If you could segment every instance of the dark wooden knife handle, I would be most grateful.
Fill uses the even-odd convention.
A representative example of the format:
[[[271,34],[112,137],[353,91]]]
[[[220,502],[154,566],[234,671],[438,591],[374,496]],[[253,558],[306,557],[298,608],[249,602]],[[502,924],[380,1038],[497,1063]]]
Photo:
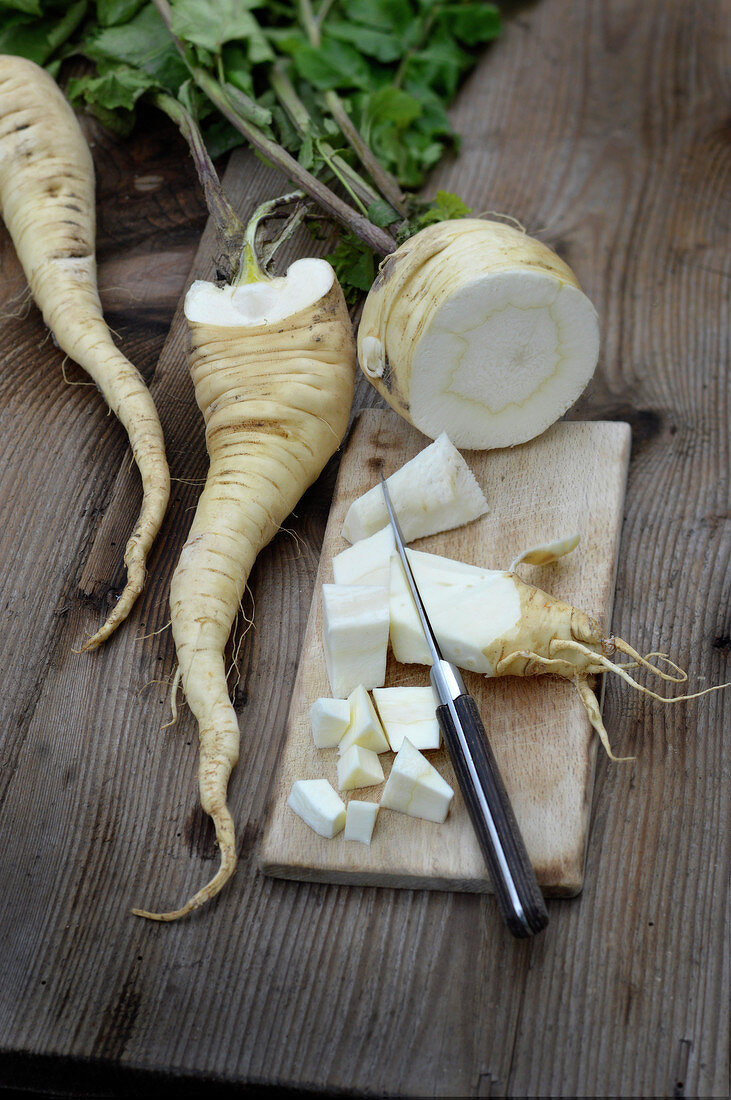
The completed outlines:
[[[452,700],[462,729],[462,737],[456,727],[447,704],[439,705],[436,713],[475,831],[486,861],[499,907],[506,924],[514,936],[525,937],[540,932],[548,923],[548,913],[491,748],[475,700],[468,694],[463,694]],[[524,921],[519,918],[502,870],[494,841],[477,787],[481,789],[490,811],[499,843],[503,850],[524,915]],[[475,775],[468,765],[467,753],[471,758]]]

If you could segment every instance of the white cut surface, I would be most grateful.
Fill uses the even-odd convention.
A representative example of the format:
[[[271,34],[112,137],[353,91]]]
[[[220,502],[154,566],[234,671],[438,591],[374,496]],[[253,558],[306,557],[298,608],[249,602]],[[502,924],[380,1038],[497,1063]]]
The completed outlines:
[[[384,586],[323,584],[322,589],[323,637],[325,661],[333,696],[344,699],[361,683],[367,688],[384,685],[389,631],[389,591]]]
[[[351,790],[376,785],[382,783],[384,778],[384,774],[378,753],[353,743],[338,760],[337,765],[338,786],[340,790]]]
[[[228,286],[220,288],[211,283],[199,280],[193,282],[186,296],[184,308],[186,318],[193,322],[223,326],[257,326],[281,321],[315,304],[328,292],[334,282],[334,271],[327,261],[315,258],[303,258],[292,263],[285,276],[264,279],[238,287]]]
[[[398,686],[373,689],[373,696],[380,719],[392,750],[398,753],[406,737],[415,748],[423,752],[440,748],[440,730],[436,715],[438,701],[432,686]]]
[[[546,429],[575,402],[594,373],[599,353],[598,317],[594,306],[582,292],[551,273],[514,270],[481,275],[452,294],[436,312],[414,351],[410,376],[409,409],[413,425],[432,437],[444,431],[458,448],[497,448],[525,442]]]
[[[350,707],[347,700],[321,697],[312,704],[309,714],[314,743],[317,748],[333,748],[337,746],[347,729],[350,722]]]
[[[446,819],[454,792],[446,781],[429,762],[406,738],[394,761],[382,795],[381,805],[409,815],[440,823]]]
[[[474,520],[488,511],[487,501],[473,474],[446,433],[441,433],[434,441],[387,479],[388,490],[406,542],[453,528]],[[349,542],[355,543],[370,536],[390,523],[380,482],[351,504],[345,519],[342,534]]]
[[[358,541],[333,557],[332,562],[334,579],[336,584],[369,584],[389,586],[391,557],[396,549],[395,538],[392,528],[389,524],[368,537]]]
[[[332,838],[344,829],[346,817],[346,808],[344,802],[326,779],[295,780],[288,801],[289,807],[319,835],[328,838]]]
[[[407,548],[408,558],[430,621],[444,658],[465,670],[492,676],[495,670],[483,651],[518,623],[521,613],[519,594],[511,575],[506,572],[481,569]],[[430,655],[400,560],[396,557],[392,560],[390,599],[390,638],[394,657],[401,663],[431,664]]]
[[[368,845],[370,844],[379,808],[377,803],[352,799],[347,803],[344,839],[355,841]]]
[[[350,714],[350,722],[338,746],[339,755],[343,754],[354,744],[378,753],[389,751],[389,744],[376,711],[364,685],[360,684],[353,690],[348,699]]]

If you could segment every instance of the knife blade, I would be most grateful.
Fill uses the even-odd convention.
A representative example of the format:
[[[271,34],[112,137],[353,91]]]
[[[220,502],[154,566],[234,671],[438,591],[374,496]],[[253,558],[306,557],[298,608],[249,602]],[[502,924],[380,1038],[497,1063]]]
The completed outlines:
[[[527,937],[542,931],[548,923],[548,912],[475,701],[468,692],[457,667],[443,658],[407,556],[402,532],[390,496],[385,478],[381,474],[381,483],[387,510],[408,585],[421,623],[432,660],[430,680],[440,702],[436,714],[475,832],[486,862],[501,914],[510,932],[517,937]]]

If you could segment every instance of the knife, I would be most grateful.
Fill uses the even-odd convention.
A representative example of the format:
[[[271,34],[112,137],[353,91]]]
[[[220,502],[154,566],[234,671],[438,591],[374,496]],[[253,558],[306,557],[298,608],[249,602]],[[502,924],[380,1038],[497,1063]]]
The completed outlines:
[[[439,701],[436,714],[476,835],[485,859],[501,914],[510,932],[517,937],[528,937],[541,931],[548,923],[548,913],[474,699],[467,691],[458,668],[444,659],[430,623],[407,556],[402,532],[392,504],[385,478],[381,475],[383,493],[396,544],[432,659],[430,679]]]

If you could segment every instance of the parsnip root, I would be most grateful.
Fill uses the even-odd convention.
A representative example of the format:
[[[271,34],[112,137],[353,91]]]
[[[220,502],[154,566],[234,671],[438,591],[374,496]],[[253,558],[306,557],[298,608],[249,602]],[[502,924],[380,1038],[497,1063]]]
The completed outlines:
[[[126,617],[144,585],[147,556],[161,524],[169,497],[169,475],[161,426],[152,398],[139,372],[116,347],[104,321],[96,283],[94,181],[92,158],[76,117],[52,77],[32,62],[17,56],[0,56],[0,212],[11,236],[34,298],[59,347],[90,375],[127,432],[142,480],[143,500],[140,514],[125,549],[126,585],[103,626],[83,646],[84,651],[98,647]]]

